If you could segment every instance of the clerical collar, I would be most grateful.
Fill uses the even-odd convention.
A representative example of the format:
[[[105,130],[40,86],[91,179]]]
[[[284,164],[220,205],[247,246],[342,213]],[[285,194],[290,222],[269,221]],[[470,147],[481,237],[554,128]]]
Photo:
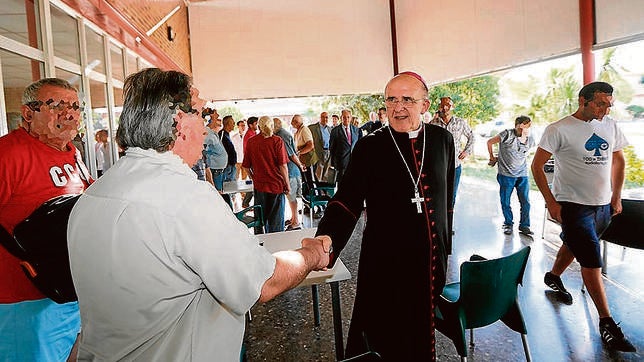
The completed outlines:
[[[422,121],[419,125],[418,129],[411,131],[407,132],[409,136],[410,140],[411,139],[417,138],[419,134],[422,129],[423,125]]]

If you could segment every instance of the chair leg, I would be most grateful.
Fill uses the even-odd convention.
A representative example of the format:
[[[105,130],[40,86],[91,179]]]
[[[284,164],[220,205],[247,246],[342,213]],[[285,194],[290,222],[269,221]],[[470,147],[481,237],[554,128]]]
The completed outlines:
[[[607,275],[607,257],[608,259],[607,252],[607,241],[605,240],[603,240],[603,253],[602,257],[603,261],[601,271],[603,275]]]
[[[522,334],[521,336],[524,349],[526,357],[526,361],[529,362],[533,361],[532,360],[530,352],[526,334]]]
[[[319,299],[319,290],[318,285],[312,285],[312,298],[313,302],[314,320],[314,324],[316,327],[320,326],[320,320]]]
[[[545,227],[548,216],[548,213],[547,206],[544,213],[544,216],[542,226],[542,239],[545,239]]]
[[[470,346],[474,346],[473,328],[471,329],[470,330]]]

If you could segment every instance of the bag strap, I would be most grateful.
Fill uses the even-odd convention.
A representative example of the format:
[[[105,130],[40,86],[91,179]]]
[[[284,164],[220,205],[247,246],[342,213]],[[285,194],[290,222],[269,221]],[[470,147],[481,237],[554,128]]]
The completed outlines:
[[[22,260],[23,258],[21,251],[14,237],[6,230],[4,226],[0,225],[0,244],[10,253],[16,257]]]

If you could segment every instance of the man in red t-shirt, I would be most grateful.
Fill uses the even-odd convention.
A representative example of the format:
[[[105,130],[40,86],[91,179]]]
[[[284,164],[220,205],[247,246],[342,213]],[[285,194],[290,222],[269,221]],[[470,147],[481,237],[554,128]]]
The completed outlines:
[[[247,121],[248,129],[243,138],[243,146],[244,154],[246,149],[249,139],[259,134],[258,127],[258,117],[252,116],[254,117],[249,117]],[[244,196],[241,206],[245,208],[249,206],[250,202],[253,197],[253,193],[248,191]],[[243,170],[243,165],[242,168]]]
[[[270,117],[262,116],[259,120],[259,128],[261,133],[257,136],[250,139],[244,152],[244,159],[242,166],[247,172],[253,181],[254,186],[255,204],[262,205],[266,220],[266,226],[267,232],[275,232],[284,231],[284,218],[285,194],[290,193],[290,187],[287,166],[288,158],[283,140],[279,137],[273,135],[274,123]]]
[[[81,109],[76,89],[63,79],[47,78],[31,84],[25,89],[22,99],[22,127],[0,138],[0,221],[0,225],[12,234],[15,226],[46,201],[60,195],[81,193],[91,182],[78,150],[71,143],[78,131]],[[80,329],[80,317],[77,302],[58,304],[47,298],[32,284],[22,271],[18,260],[0,245],[0,357],[7,360],[44,361],[60,361],[68,358]]]

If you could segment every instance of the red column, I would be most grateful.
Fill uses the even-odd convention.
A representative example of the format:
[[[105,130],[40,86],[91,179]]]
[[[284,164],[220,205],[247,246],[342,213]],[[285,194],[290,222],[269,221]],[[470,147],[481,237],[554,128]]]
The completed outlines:
[[[38,47],[40,35],[38,32],[37,27],[36,21],[37,22],[35,10],[35,5],[33,0],[25,0],[25,9],[27,21],[27,26],[29,45],[34,48],[39,49],[43,49]],[[41,62],[36,60],[30,60],[32,74],[31,81],[35,81],[41,79]]]
[[[579,0],[580,30],[580,44],[583,69],[583,85],[587,84],[595,80],[595,66],[594,55],[592,52],[592,47],[595,42],[595,18],[594,9],[595,5],[594,0]]]
[[[393,67],[393,74],[396,75],[399,73],[398,59],[397,46],[396,22],[395,7],[394,0],[389,1],[390,18],[391,40],[392,49]]]

